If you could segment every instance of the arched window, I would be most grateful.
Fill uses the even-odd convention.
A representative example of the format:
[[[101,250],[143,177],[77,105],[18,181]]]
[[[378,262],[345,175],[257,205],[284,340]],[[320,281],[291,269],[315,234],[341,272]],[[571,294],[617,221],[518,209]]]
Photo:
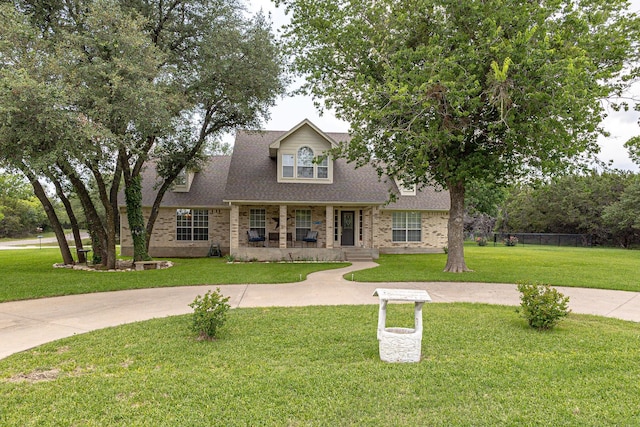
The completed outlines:
[[[314,154],[311,148],[305,146],[298,149],[298,161],[297,174],[298,178],[314,178],[314,164],[313,166]]]

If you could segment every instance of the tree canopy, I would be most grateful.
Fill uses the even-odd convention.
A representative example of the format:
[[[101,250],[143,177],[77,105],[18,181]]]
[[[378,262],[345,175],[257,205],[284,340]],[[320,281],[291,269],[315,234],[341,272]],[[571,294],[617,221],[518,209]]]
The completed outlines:
[[[503,233],[516,232],[542,233],[579,234],[589,235],[594,245],[606,245],[613,244],[626,246],[637,241],[636,236],[640,227],[634,228],[634,217],[638,212],[639,207],[633,208],[634,190],[638,185],[638,177],[628,172],[618,171],[607,171],[599,173],[593,172],[589,174],[561,176],[539,185],[519,185],[513,189],[501,207],[496,230]]]
[[[34,196],[31,186],[20,176],[3,173],[0,173],[0,238],[7,237],[20,237],[35,233],[38,228],[46,224],[46,215],[40,203]]]
[[[177,0],[173,2],[125,0],[17,0],[0,4],[0,60],[2,67],[0,78],[0,159],[4,164],[25,174],[36,189],[43,178],[53,182],[63,202],[73,194],[80,200],[92,236],[94,253],[99,254],[108,267],[114,267],[118,212],[118,193],[123,182],[129,223],[134,243],[135,259],[146,259],[148,241],[162,197],[183,169],[196,167],[204,149],[214,143],[216,136],[240,126],[257,126],[284,89],[283,58],[267,19],[263,16],[248,17],[242,5],[235,0]],[[141,201],[141,171],[153,161],[162,179],[152,211],[143,216]],[[47,203],[46,193],[35,190],[43,204]]]
[[[504,182],[533,174],[554,174],[585,162],[598,151],[597,139],[603,114],[602,100],[623,90],[638,58],[638,18],[627,11],[628,2],[622,0],[530,1],[386,0],[367,2],[352,0],[280,0],[292,17],[286,35],[296,70],[308,79],[302,89],[336,110],[337,116],[351,124],[352,141],[340,154],[359,164],[370,162],[382,172],[417,185],[439,184],[451,193],[447,272],[467,271],[463,249],[463,223],[465,182]]]

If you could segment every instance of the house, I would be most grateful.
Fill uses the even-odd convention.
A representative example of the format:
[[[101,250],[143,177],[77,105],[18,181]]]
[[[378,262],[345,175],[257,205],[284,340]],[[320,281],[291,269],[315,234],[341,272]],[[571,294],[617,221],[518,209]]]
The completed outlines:
[[[446,246],[449,203],[448,192],[429,187],[418,190],[404,187],[388,177],[380,177],[372,166],[356,168],[345,160],[321,155],[349,138],[346,133],[325,133],[307,119],[288,131],[238,131],[231,156],[212,156],[201,171],[185,173],[165,196],[151,238],[149,252],[152,257],[198,257],[207,255],[212,244],[220,245],[222,252],[238,259],[279,260],[309,259],[336,260],[377,257],[379,253],[413,253],[441,251]],[[156,182],[155,171],[148,169],[143,177],[143,210],[147,216],[154,199]],[[133,247],[124,206],[121,206],[121,245],[123,255],[132,255]],[[394,202],[389,202],[391,192],[397,196]]]

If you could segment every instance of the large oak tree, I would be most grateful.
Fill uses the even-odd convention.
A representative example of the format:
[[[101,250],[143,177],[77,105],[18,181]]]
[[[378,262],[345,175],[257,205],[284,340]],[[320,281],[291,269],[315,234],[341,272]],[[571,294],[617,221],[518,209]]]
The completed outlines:
[[[148,259],[148,241],[162,196],[185,167],[193,167],[218,135],[236,128],[257,126],[284,89],[282,57],[269,23],[263,16],[248,17],[241,3],[235,0],[176,0],[168,2],[151,0],[17,0],[0,5],[2,21],[8,23],[0,29],[1,39],[21,41],[20,49],[10,42],[0,44],[3,67],[0,83],[0,97],[4,107],[0,122],[1,160],[24,173],[53,180],[57,189],[71,188],[81,202],[94,242],[94,251],[110,269],[115,265],[115,248],[118,219],[117,196],[123,182],[129,223],[134,243],[134,259]],[[162,180],[150,217],[145,221],[141,204],[141,172],[152,161],[159,165]]]
[[[618,93],[628,84],[625,75],[633,72],[638,56],[638,17],[627,12],[627,1],[617,0],[536,1],[460,0],[280,0],[292,18],[286,32],[290,52],[295,55],[295,68],[308,79],[301,91],[315,96],[351,124],[352,142],[343,148],[342,155],[361,164],[371,162],[383,173],[417,185],[439,184],[450,192],[451,203],[446,272],[467,272],[463,249],[463,219],[466,182],[503,181],[533,174],[552,174],[587,161],[598,150],[597,139],[604,114],[602,100]]]

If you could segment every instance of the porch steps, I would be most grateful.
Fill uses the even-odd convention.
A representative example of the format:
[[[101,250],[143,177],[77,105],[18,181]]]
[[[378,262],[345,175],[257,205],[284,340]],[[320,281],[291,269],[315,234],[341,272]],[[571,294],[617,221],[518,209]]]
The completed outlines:
[[[342,250],[344,254],[346,261],[353,262],[369,262],[373,261],[373,256],[370,249],[364,248],[343,248]]]

